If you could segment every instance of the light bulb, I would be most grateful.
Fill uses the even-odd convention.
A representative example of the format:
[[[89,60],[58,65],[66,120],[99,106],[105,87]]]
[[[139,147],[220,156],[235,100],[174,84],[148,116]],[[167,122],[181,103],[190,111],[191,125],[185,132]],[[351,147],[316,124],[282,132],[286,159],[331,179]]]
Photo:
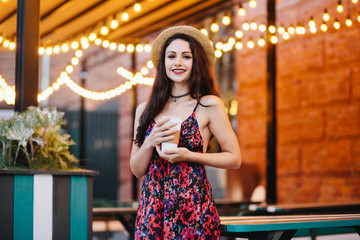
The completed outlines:
[[[61,49],[63,52],[67,52],[69,49],[69,45],[67,43],[63,43],[61,47]]]
[[[269,32],[273,34],[276,32],[276,27],[272,25],[270,26],[269,27]]]
[[[148,42],[147,45],[146,43],[144,48],[145,52],[149,53],[150,51],[151,53],[151,46]]]
[[[310,28],[315,28],[316,23],[315,22],[313,17],[311,17],[308,24]]]
[[[211,24],[210,29],[212,32],[218,32],[219,28],[218,24],[214,22],[214,23]]]
[[[73,65],[77,65],[79,63],[79,59],[77,57],[73,57],[71,60],[71,64]]]
[[[118,45],[118,50],[119,52],[123,52],[127,49],[126,48],[125,44],[122,43]]]
[[[340,28],[340,24],[338,20],[339,19],[335,19],[334,24],[333,23],[334,28],[338,30]]]
[[[258,41],[258,45],[262,47],[265,45],[265,41],[263,37],[261,37]]]
[[[220,50],[215,50],[215,54],[216,58],[220,58],[222,55],[222,51]]]
[[[259,29],[261,32],[265,32],[266,30],[266,25],[265,24],[261,24],[259,27]]]
[[[115,42],[111,42],[109,46],[110,50],[114,51],[115,49],[116,51],[117,46]]]
[[[227,26],[230,25],[231,21],[229,16],[227,15],[225,15],[222,19],[222,21],[223,25]]]
[[[270,39],[271,43],[275,44],[279,41],[278,40],[277,36],[273,35],[273,37],[272,35]]]
[[[45,51],[47,55],[51,55],[53,51],[52,46],[51,48],[50,46],[46,48]]]
[[[90,40],[88,41],[95,41],[97,37],[95,33],[93,32],[92,31],[89,35],[88,39]]]
[[[121,16],[121,20],[124,22],[128,21],[129,19],[129,14],[125,11],[124,11]]]
[[[38,52],[39,55],[43,55],[45,52],[45,48],[43,47],[39,47]]]
[[[242,38],[243,36],[243,32],[241,30],[237,30],[235,33],[235,36],[238,38]]]
[[[327,9],[325,9],[323,15],[323,20],[326,22],[330,20],[330,16]]]
[[[239,5],[238,14],[242,17],[244,17],[246,14],[246,12],[244,8],[243,9],[241,2]]]
[[[141,4],[139,3],[135,3],[134,6],[134,11],[136,12],[140,12],[141,10]]]
[[[285,28],[282,26],[281,25],[278,29],[279,34],[284,34],[285,32]]]
[[[250,0],[249,3],[249,7],[251,8],[255,8],[257,4],[256,1],[257,0]]]
[[[115,29],[119,26],[119,22],[114,18],[115,19],[112,19],[110,23],[110,27],[111,29]]]
[[[252,30],[256,30],[257,28],[257,26],[256,21],[255,23],[254,21],[250,23],[250,27]]]
[[[338,1],[337,10],[339,13],[342,13],[344,9],[342,5],[341,1]]]
[[[130,53],[134,52],[135,48],[133,44],[128,44],[126,48],[127,52]]]
[[[321,25],[321,30],[324,32],[328,31],[327,30],[327,26],[325,22],[324,21]]]
[[[106,36],[109,32],[109,31],[108,27],[104,26],[102,26],[100,30],[100,34],[104,36]]]
[[[137,44],[136,47],[136,52],[140,53],[144,51],[144,48],[142,44]]]
[[[348,16],[345,22],[348,27],[352,26],[352,21],[350,17],[351,16]]]
[[[288,31],[291,35],[295,34],[295,28],[291,25],[288,29]]]
[[[102,42],[102,46],[105,48],[107,48],[111,45],[110,44],[109,40],[105,40]]]
[[[60,53],[61,49],[59,45],[55,45],[53,49],[53,52],[56,54]]]
[[[288,32],[284,32],[282,35],[282,37],[286,40],[288,40],[290,38],[290,34]]]
[[[255,44],[253,41],[254,40],[249,40],[247,43],[247,47],[251,49],[254,48]]]
[[[208,31],[204,28],[203,27],[200,31],[205,35],[208,36]]]
[[[236,43],[235,46],[236,49],[241,50],[243,47],[242,41],[241,43],[240,41]]]
[[[249,23],[245,22],[242,24],[242,29],[246,31],[250,29],[250,27]]]
[[[71,44],[71,48],[74,50],[78,48],[79,47],[79,43],[77,41],[73,41]]]

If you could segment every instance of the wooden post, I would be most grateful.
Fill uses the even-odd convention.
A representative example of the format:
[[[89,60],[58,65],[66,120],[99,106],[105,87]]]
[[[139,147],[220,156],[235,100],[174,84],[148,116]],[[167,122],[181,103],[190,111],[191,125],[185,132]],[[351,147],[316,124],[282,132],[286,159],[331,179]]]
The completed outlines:
[[[39,63],[39,57],[38,53],[39,41],[39,22],[40,0],[18,0],[17,9],[17,20],[16,43],[16,62],[15,85],[16,94],[15,103],[15,111],[20,112],[24,111],[29,106],[38,106],[37,95],[38,95]]]
[[[266,155],[267,159],[266,174],[267,172],[266,181],[266,199],[267,203],[277,203],[276,171],[276,144],[277,140],[276,115],[276,45],[271,43],[270,40],[271,35],[268,33],[267,56],[267,151]],[[268,26],[272,25],[276,26],[276,0],[268,0],[267,3],[268,22]]]

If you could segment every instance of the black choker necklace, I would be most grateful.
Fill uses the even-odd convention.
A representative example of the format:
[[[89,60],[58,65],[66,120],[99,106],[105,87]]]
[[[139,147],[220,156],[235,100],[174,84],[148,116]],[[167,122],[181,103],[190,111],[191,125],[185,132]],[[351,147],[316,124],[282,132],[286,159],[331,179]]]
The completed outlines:
[[[172,98],[173,102],[176,102],[178,98],[181,98],[186,96],[190,94],[190,92],[180,95],[176,96],[174,96],[170,94],[171,98]]]

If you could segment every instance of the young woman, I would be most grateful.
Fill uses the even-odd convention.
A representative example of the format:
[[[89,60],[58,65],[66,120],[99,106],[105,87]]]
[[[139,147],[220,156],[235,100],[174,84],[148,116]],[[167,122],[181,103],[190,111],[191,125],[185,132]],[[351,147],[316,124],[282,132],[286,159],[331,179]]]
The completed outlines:
[[[135,227],[135,239],[220,239],[219,218],[212,195],[212,191],[205,172],[204,165],[220,168],[236,168],[240,167],[241,157],[238,141],[232,129],[212,75],[212,69],[215,59],[213,47],[207,37],[197,29],[189,26],[177,26],[166,29],[153,41],[152,60],[157,70],[153,88],[149,101],[141,104],[137,108],[134,127],[135,133],[130,162],[132,173],[139,178],[145,175]],[[181,118],[180,140],[177,148],[162,151],[160,144],[174,139],[176,123],[169,121],[171,116]],[[222,153],[205,153],[212,135],[216,138],[221,147]]]

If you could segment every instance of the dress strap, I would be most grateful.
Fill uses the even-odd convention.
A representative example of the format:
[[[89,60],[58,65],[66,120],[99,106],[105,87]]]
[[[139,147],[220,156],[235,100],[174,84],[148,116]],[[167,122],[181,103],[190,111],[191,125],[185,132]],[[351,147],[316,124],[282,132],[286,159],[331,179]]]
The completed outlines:
[[[194,108],[192,113],[194,113],[196,110],[199,104],[199,101],[197,101],[196,106]]]

